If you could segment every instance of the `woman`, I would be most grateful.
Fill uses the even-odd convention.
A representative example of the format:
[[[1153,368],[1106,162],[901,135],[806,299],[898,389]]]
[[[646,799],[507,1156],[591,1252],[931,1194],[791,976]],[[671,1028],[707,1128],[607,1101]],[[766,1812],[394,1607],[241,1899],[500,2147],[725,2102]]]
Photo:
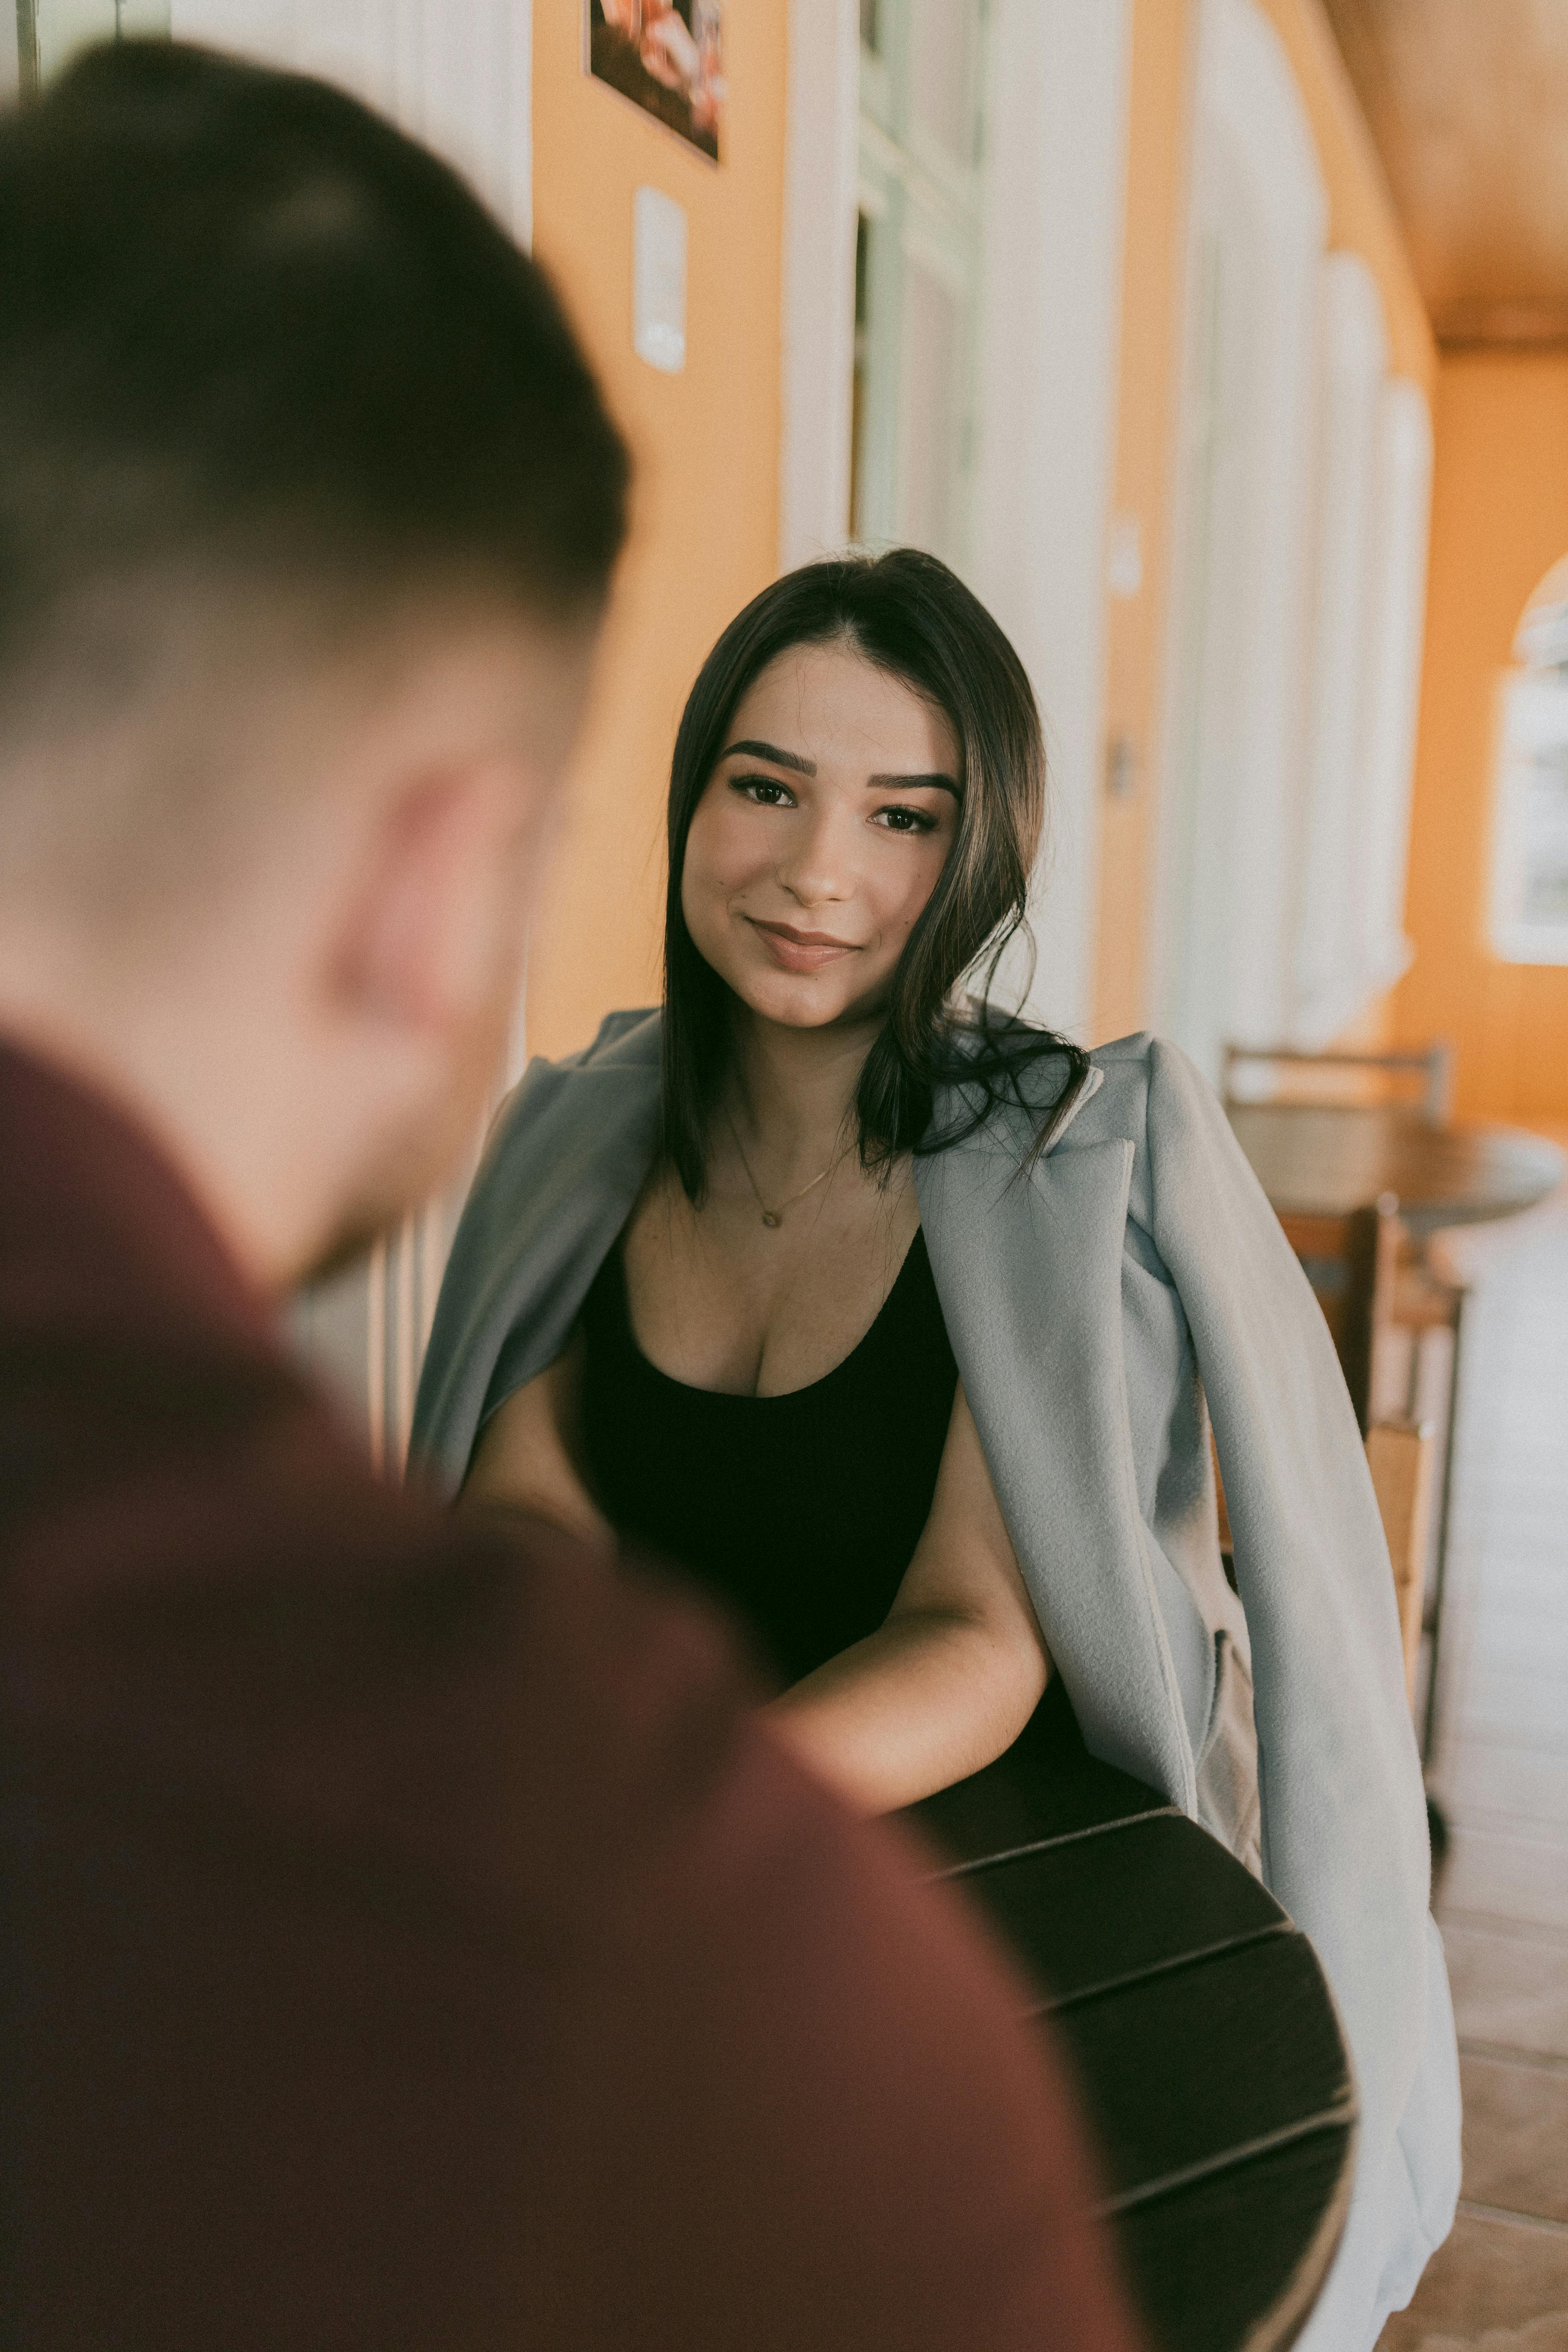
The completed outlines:
[[[672,804],[663,1143],[625,1228],[589,1291],[573,1347],[489,1416],[468,1474],[468,1493],[531,1508],[590,1537],[629,1536],[682,1562],[742,1612],[768,1663],[794,1685],[773,1709],[781,1730],[854,1801],[873,1811],[901,1805],[986,1764],[1022,1730],[1044,1687],[1047,1654],[996,1504],[944,1327],[920,1227],[911,1150],[929,1126],[934,1070],[963,1032],[945,1013],[951,986],[987,939],[1017,921],[1040,828],[1043,776],[1028,687],[1001,634],[955,581],[925,558],[846,575],[882,656],[906,637],[903,677],[838,635],[798,640],[807,604],[836,595],[831,574],[802,575],[714,656],[682,729]],[[1027,1033],[977,1066],[1024,1071],[1056,1042]],[[958,692],[972,739],[964,748],[936,697]],[[1047,1097],[1059,1088],[1063,1055],[1052,1053]],[[784,623],[782,650],[756,663]],[[736,693],[736,653],[752,674]]]
[[[956,1000],[962,977],[1018,930],[1044,817],[1041,732],[1026,677],[995,623],[934,559],[903,551],[809,566],[766,589],[725,632],[691,691],[674,752],[664,1013],[613,1016],[584,1055],[531,1069],[500,1122],[456,1242],[420,1391],[416,1444],[453,1487],[534,1510],[600,1542],[633,1532],[685,1562],[742,1609],[792,1683],[772,1706],[781,1735],[863,1807],[902,1805],[1000,1754],[1059,1671],[1090,1748],[1158,1787],[1251,1862],[1314,1940],[1342,2007],[1361,2085],[1363,2170],[1324,2345],[1368,2345],[1446,2229],[1457,2189],[1457,2065],[1440,1950],[1428,1926],[1425,1806],[1405,1701],[1391,1576],[1354,1418],[1320,1312],[1211,1093],[1175,1050],[1140,1036],[1094,1053]],[[1229,1505],[1238,1594],[1221,1571],[1209,1444],[1210,1411]]]

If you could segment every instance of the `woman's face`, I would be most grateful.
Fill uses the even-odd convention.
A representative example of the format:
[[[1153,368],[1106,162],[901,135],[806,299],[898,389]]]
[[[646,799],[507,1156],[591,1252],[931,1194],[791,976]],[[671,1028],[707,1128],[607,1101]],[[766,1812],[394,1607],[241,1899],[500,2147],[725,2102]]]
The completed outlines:
[[[908,687],[841,644],[791,647],[760,673],[736,708],[726,742],[690,824],[681,882],[681,904],[691,938],[704,959],[758,1016],[805,1029],[880,1014],[902,947],[929,900],[955,837],[960,803],[958,744],[949,720]]]

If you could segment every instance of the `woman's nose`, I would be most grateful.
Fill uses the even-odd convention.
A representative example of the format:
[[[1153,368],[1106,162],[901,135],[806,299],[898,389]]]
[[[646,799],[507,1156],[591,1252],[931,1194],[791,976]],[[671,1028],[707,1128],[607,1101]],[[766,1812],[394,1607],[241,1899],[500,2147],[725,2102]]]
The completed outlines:
[[[803,813],[805,820],[799,831],[794,833],[784,857],[776,870],[781,886],[805,906],[845,899],[854,895],[853,861],[849,824],[832,808]]]

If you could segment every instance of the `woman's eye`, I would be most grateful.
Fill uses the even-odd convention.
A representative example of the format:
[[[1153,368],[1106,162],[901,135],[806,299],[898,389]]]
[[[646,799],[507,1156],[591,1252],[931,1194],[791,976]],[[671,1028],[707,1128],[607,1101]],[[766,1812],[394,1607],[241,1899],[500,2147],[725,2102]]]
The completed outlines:
[[[901,834],[928,834],[935,829],[937,820],[928,813],[908,806],[893,806],[879,812],[876,821],[883,824],[885,828]]]
[[[775,780],[760,777],[737,777],[731,780],[731,789],[759,805],[770,807],[790,806],[794,804],[794,796],[789,788]]]

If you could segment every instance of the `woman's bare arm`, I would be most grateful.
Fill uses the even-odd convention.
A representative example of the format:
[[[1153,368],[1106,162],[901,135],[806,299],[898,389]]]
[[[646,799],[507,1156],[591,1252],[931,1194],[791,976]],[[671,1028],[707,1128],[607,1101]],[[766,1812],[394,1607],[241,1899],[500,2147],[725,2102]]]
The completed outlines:
[[[962,1383],[957,1390],[931,1513],[888,1618],[881,1627],[794,1685],[765,1710],[775,1730],[810,1767],[865,1811],[880,1813],[914,1801],[993,1762],[1021,1732],[1044,1691],[1051,1664],[996,1499]]]
[[[614,1531],[590,1494],[582,1465],[578,1413],[584,1341],[579,1329],[560,1359],[505,1400],[485,1423],[462,1493],[463,1502],[517,1509],[544,1519],[574,1536],[599,1547],[615,1544]]]
[[[1050,1663],[997,1503],[963,1386],[957,1390],[931,1514],[884,1625],[805,1677],[764,1710],[776,1732],[810,1767],[863,1811],[879,1813],[913,1801],[994,1761],[1021,1731],[1044,1690]],[[595,1545],[612,1546],[616,1538],[585,1483],[577,1429],[584,1341],[579,1333],[558,1361],[507,1399],[486,1423],[463,1493],[463,1502],[528,1511]]]

